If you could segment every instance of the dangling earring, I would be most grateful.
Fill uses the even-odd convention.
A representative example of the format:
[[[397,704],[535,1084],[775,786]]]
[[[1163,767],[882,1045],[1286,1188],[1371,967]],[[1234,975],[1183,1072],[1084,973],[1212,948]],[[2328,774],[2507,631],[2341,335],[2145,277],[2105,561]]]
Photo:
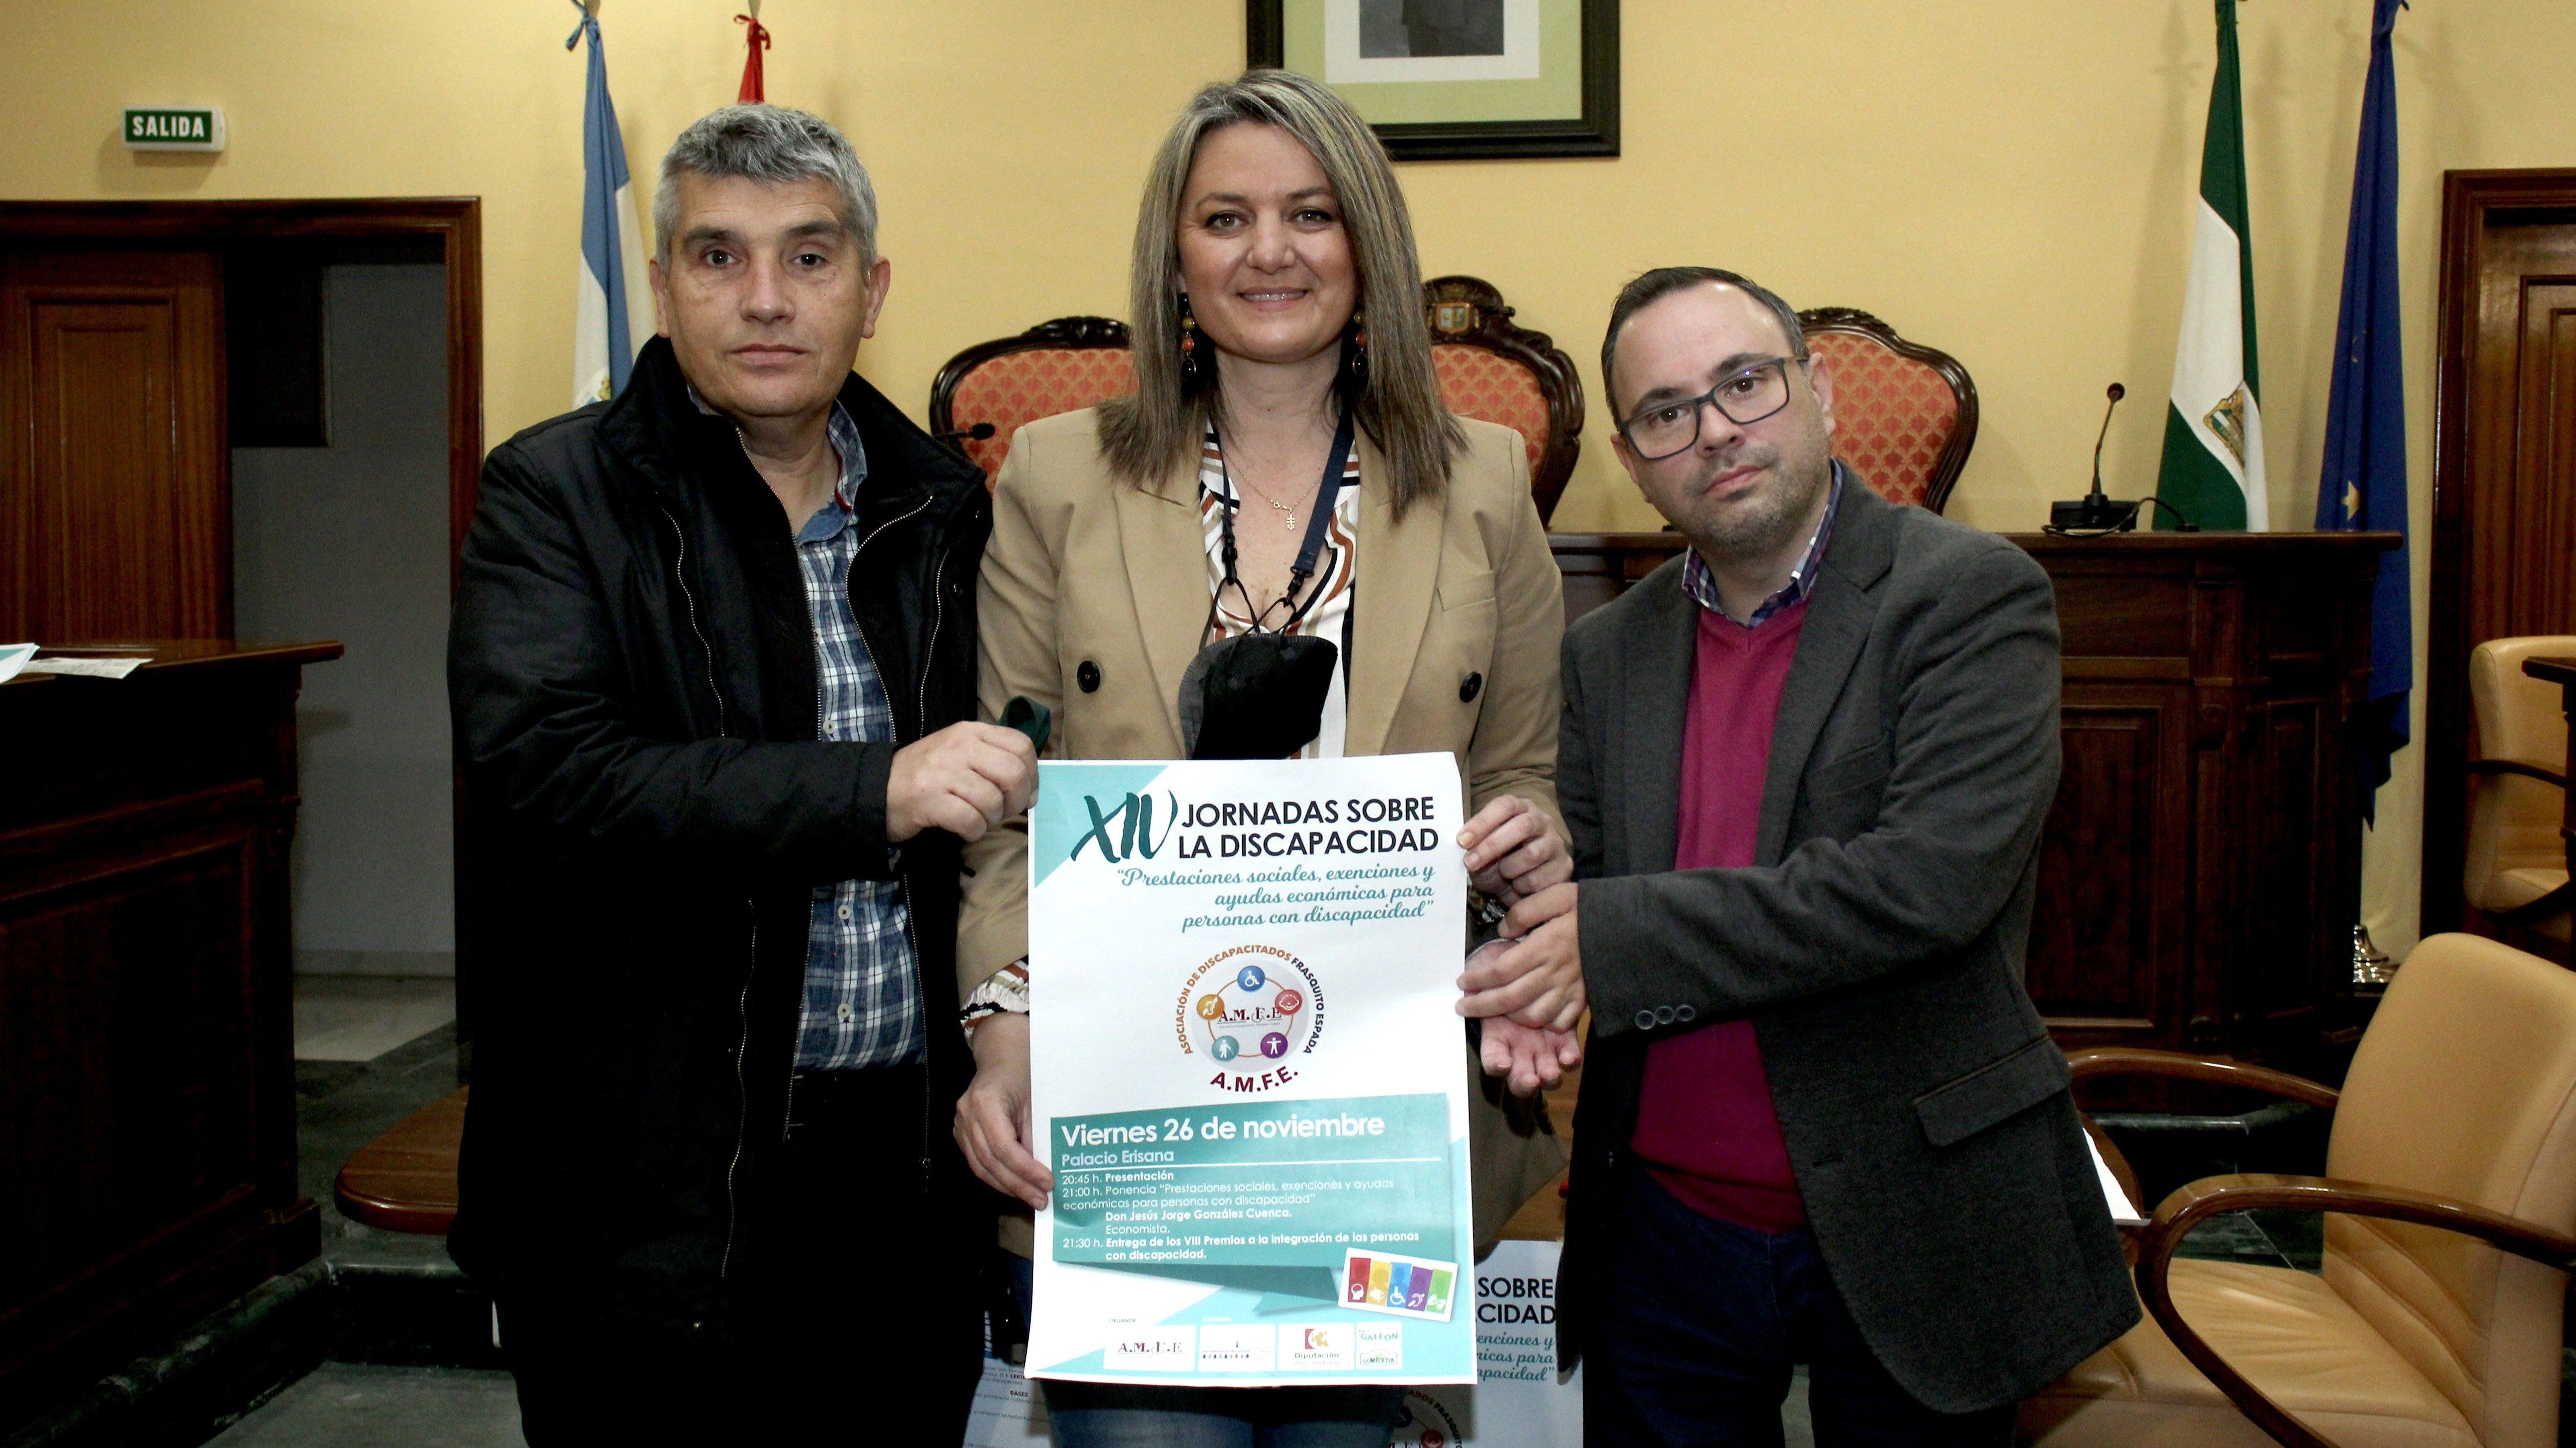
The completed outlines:
[[[1179,346],[1181,375],[1185,387],[1197,382],[1200,362],[1197,356],[1196,324],[1187,293],[1180,293],[1179,298],[1181,312]]]
[[[1355,310],[1351,324],[1352,330],[1348,371],[1351,384],[1354,390],[1364,389],[1368,380],[1367,335],[1364,310]]]

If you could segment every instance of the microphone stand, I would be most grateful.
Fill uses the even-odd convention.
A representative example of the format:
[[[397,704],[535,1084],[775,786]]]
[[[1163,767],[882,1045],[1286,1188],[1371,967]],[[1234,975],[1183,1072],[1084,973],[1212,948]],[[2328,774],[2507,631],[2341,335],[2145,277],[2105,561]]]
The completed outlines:
[[[2090,492],[2081,499],[2053,502],[2047,533],[2103,533],[2134,530],[2141,500],[2113,500],[2103,494],[2101,478],[2101,456],[2111,415],[2126,392],[2122,383],[2112,382],[2106,390],[2108,402],[2095,449]]]

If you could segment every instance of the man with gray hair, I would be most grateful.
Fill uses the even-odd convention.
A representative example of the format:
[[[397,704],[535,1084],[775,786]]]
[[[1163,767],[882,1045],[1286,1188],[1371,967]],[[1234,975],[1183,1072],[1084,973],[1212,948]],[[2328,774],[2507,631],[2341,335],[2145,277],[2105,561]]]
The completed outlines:
[[[972,1069],[954,1015],[960,845],[1029,804],[1035,750],[1019,732],[975,722],[975,576],[991,515],[981,472],[925,434],[851,369],[889,289],[870,181],[844,136],[813,115],[743,104],[689,126],[664,160],[655,207],[657,329],[620,396],[530,428],[492,452],[464,557],[451,637],[450,690],[468,802],[478,1076],[466,1126],[455,1256],[493,1291],[529,1441],[764,1441],[826,1425],[956,1444],[979,1370],[978,1298],[959,1275],[990,1248],[992,1215],[944,1126]],[[857,1379],[902,1387],[909,1411],[889,1416],[849,1394]]]

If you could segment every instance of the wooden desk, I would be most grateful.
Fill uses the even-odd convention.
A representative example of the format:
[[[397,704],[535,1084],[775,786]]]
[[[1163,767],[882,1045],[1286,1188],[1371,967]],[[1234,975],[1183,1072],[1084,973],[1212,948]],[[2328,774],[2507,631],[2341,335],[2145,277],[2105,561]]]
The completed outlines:
[[[2090,539],[2005,534],[2042,564],[2055,584],[2063,641],[2062,774],[2042,841],[2040,896],[2029,949],[2027,984],[2061,1046],[2138,1045],[2280,1062],[2311,1072],[2320,1049],[2358,1035],[2350,1013],[2351,935],[2358,913],[2361,792],[2347,724],[2367,681],[2369,591],[2380,553],[2399,541],[2390,533],[2136,533]],[[1670,533],[1555,535],[1570,620],[1632,584],[1684,546]]]
[[[315,1207],[298,1197],[293,1086],[288,852],[297,800],[295,706],[302,665],[340,656],[337,643],[268,646],[195,641],[146,645],[152,660],[123,681],[24,675],[0,686],[0,985],[0,1354],[0,1434],[137,1350],[319,1250]]]
[[[2576,657],[2536,657],[2524,660],[2523,669],[2527,676],[2562,686],[2562,708],[2567,711],[2571,723],[2565,778],[2576,782]],[[2570,791],[2560,833],[2565,844],[2571,879],[2576,879],[2576,791]]]

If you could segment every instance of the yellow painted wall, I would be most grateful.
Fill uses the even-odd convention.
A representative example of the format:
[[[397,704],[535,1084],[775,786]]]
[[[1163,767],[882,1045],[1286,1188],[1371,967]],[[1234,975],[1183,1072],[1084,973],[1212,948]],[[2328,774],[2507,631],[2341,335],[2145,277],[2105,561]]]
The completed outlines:
[[[2212,56],[2209,0],[1710,5],[1704,0],[1626,0],[1625,153],[1615,160],[1421,164],[1403,168],[1429,270],[1483,274],[1581,361],[1597,404],[1560,527],[1647,527],[1657,522],[1609,459],[1592,362],[1610,294],[1637,269],[1683,260],[1728,265],[1766,280],[1799,305],[1856,304],[1960,355],[1981,387],[1984,427],[1950,514],[1985,528],[2026,529],[2083,486],[2103,384],[2130,385],[2104,464],[2114,494],[2144,493],[2156,466]],[[128,0],[65,12],[21,3],[0,10],[0,196],[18,199],[478,195],[483,198],[487,417],[492,442],[565,406],[577,231],[582,58],[560,48],[575,11],[529,0],[362,5],[340,0]],[[847,129],[875,170],[897,285],[862,370],[919,415],[935,368],[958,348],[1064,312],[1120,312],[1125,256],[1140,171],[1170,114],[1195,84],[1239,68],[1244,8],[1232,0],[771,0],[770,97],[818,111]],[[2246,114],[2274,523],[2302,527],[2313,507],[2369,6],[2365,0],[2257,0],[2242,17]],[[2429,0],[2399,21],[2402,205],[2416,519],[2428,516],[2431,337],[2440,173],[2446,168],[2576,165],[2576,31],[2562,5],[2521,0]],[[635,173],[644,179],[681,125],[733,96],[741,49],[732,0],[606,0],[609,67]],[[2383,944],[2401,953],[2414,938],[2421,771],[2405,752],[2367,853],[2365,916]],[[220,103],[232,145],[219,159],[130,156],[114,137],[122,105]],[[2426,551],[2416,550],[2419,656]]]

